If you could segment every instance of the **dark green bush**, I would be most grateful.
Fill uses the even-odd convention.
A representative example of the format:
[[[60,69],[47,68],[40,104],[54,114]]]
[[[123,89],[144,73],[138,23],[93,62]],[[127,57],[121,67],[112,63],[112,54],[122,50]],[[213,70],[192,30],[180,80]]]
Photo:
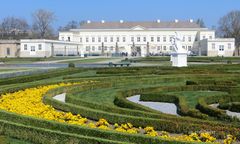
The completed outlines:
[[[73,63],[69,63],[68,66],[70,68],[75,68],[75,64]]]

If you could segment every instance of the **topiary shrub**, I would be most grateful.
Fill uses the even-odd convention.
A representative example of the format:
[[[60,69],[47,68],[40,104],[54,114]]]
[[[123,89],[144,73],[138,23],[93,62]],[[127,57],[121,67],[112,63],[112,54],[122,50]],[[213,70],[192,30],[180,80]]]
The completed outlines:
[[[75,68],[75,64],[73,63],[69,63],[68,66],[70,68]]]

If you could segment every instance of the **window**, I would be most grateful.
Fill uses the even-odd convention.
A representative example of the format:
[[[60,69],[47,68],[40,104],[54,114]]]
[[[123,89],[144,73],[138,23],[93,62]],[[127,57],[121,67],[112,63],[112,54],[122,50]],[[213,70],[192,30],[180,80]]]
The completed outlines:
[[[166,50],[166,46],[163,46],[163,50]]]
[[[104,37],[104,42],[107,42],[107,37]]]
[[[68,37],[68,41],[72,40],[70,39],[72,38]]]
[[[215,50],[215,43],[212,43],[212,49]]]
[[[89,38],[87,36],[86,38],[86,42],[89,42]]]
[[[185,46],[182,46],[183,49],[185,49]]]
[[[203,39],[206,39],[206,36],[203,36]]]
[[[92,46],[92,51],[95,51],[95,46]]]
[[[131,37],[131,42],[134,42],[134,37]]]
[[[101,46],[98,46],[98,50],[101,50]]]
[[[110,49],[112,52],[114,47],[112,46],[111,46]]]
[[[7,55],[10,55],[10,48],[7,48]]]
[[[82,42],[82,38],[80,36],[80,42]]]
[[[160,37],[157,37],[157,42],[160,42]]]
[[[126,37],[123,37],[123,42],[126,42]]]
[[[117,36],[117,42],[121,41],[120,40],[119,36],[118,38]]]
[[[170,46],[169,49],[172,50],[172,46]]]
[[[137,42],[140,42],[141,38],[140,40],[140,37],[137,37]]]
[[[90,46],[86,46],[86,51],[89,51],[90,50]]]
[[[146,42],[146,37],[143,37],[143,41]]]
[[[224,45],[219,45],[219,51],[224,51]]]
[[[95,37],[92,37],[92,42],[95,42]]]
[[[166,37],[164,35],[163,40],[163,42],[166,42]]]
[[[151,37],[151,42],[154,42],[154,37]]]
[[[64,41],[64,37],[60,38],[63,40],[61,41]]]
[[[113,37],[111,37],[110,40],[110,42],[113,42]]]
[[[231,43],[228,43],[228,49],[231,49]]]
[[[192,47],[190,46],[188,46],[188,51],[191,50]]]
[[[27,44],[24,44],[24,50],[27,50]]]
[[[38,46],[38,50],[42,50],[42,44],[39,44]]]
[[[98,37],[98,42],[101,42],[101,37]]]
[[[107,50],[107,46],[106,47],[105,45],[104,50]]]
[[[183,42],[185,42],[185,36],[183,36]]]
[[[35,52],[35,46],[31,46],[31,51],[34,52]]]
[[[193,41],[191,40],[191,36],[188,37],[188,42],[189,42]]]
[[[209,39],[212,39],[212,36],[209,36]]]
[[[161,47],[162,46],[158,46],[157,49],[159,51]]]

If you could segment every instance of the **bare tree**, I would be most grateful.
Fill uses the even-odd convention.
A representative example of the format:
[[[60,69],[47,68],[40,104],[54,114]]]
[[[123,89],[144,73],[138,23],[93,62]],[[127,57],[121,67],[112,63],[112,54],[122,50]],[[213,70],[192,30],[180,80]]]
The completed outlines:
[[[18,32],[16,33],[20,32],[24,32],[28,30],[29,26],[26,20],[19,18],[11,17],[8,17],[4,18],[2,22],[0,28],[1,26],[2,31],[7,34],[14,32],[14,33]]]
[[[53,12],[41,9],[39,10],[37,10],[33,15],[33,30],[37,32],[40,36],[40,38],[46,38],[47,36],[48,35],[52,34],[52,30],[53,32],[51,25],[56,19],[55,14]]]
[[[196,23],[202,28],[205,28],[206,27],[204,22],[202,18],[200,19],[201,18],[197,19]]]
[[[59,31],[67,31],[71,29],[75,29],[79,28],[80,25],[79,22],[78,22],[74,20],[73,20],[69,22],[68,23],[66,26],[62,27],[59,28]]]
[[[239,55],[240,53],[239,49],[240,45],[240,11],[232,11],[230,12],[221,18],[220,18],[219,22],[218,33],[221,37],[230,38],[232,37],[235,38],[235,44],[236,46],[235,55]]]

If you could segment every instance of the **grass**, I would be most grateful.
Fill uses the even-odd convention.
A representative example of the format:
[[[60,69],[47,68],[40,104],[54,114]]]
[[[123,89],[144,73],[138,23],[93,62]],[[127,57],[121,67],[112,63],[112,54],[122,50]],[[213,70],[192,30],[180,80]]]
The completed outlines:
[[[190,108],[195,108],[198,103],[198,99],[201,97],[207,97],[211,96],[227,94],[226,92],[214,91],[180,91],[178,92],[169,92],[169,94],[172,94],[184,97],[185,98],[187,103]]]
[[[233,81],[239,84],[240,80],[239,76],[240,66],[236,65],[230,65],[192,66],[185,68],[173,68],[168,66],[156,67],[145,67],[103,68],[99,68],[85,69],[79,73],[71,74],[66,74],[61,76],[45,79],[18,84],[2,85],[0,87],[1,90],[8,89],[13,89],[14,87],[29,86],[38,84],[41,85],[46,85],[53,82],[56,83],[72,80],[80,81],[85,80],[91,80],[98,81],[104,85],[106,83],[112,86],[102,88],[95,88],[90,90],[82,91],[78,91],[72,95],[78,99],[85,101],[91,104],[91,105],[98,104],[102,106],[110,106],[116,108],[120,108],[120,106],[115,105],[114,101],[118,92],[121,91],[125,91],[135,89],[157,87],[172,87],[185,86],[187,80],[198,80],[205,81],[203,80],[229,81]],[[213,91],[201,91],[186,91],[168,92],[166,93],[177,95],[185,98],[187,103],[189,107],[194,109],[197,104],[200,97],[206,97],[225,94],[229,94],[227,92]],[[88,59],[77,61],[73,60],[72,62],[77,63],[81,62],[88,63],[92,63],[102,61],[110,61],[115,59],[98,58],[100,59]],[[4,137],[0,137],[0,139],[7,139],[11,142],[15,142],[17,144],[25,144],[18,140]],[[227,123],[225,121],[219,120],[223,125]],[[201,119],[197,119],[193,118],[195,120],[202,121]],[[155,63],[157,61],[151,61],[151,63]],[[139,118],[145,118],[140,115]],[[119,116],[127,114],[119,114]],[[167,61],[162,61],[163,64]],[[164,120],[168,121],[167,119]]]
[[[74,60],[70,60],[66,62],[58,62],[61,63],[71,63],[69,62],[77,64],[94,63],[101,62],[108,61],[105,63],[112,62],[110,61],[115,60],[119,58],[87,58],[89,59],[84,59]]]
[[[31,143],[21,140],[20,140],[13,138],[1,135],[0,136],[0,143],[3,144],[31,144]]]

